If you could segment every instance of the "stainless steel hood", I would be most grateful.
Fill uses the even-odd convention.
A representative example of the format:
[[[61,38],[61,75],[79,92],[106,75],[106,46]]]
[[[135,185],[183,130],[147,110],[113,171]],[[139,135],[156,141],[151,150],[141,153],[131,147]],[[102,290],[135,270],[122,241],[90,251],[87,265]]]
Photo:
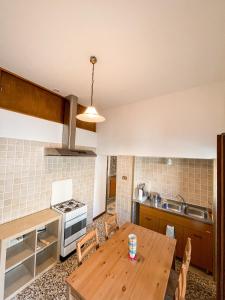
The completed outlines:
[[[80,149],[75,148],[76,126],[77,104],[78,99],[77,97],[73,95],[68,95],[70,96],[66,97],[67,100],[65,104],[64,120],[63,129],[62,144],[62,148],[45,148],[45,155],[48,156],[72,156],[91,157],[95,157],[96,153],[92,150]]]

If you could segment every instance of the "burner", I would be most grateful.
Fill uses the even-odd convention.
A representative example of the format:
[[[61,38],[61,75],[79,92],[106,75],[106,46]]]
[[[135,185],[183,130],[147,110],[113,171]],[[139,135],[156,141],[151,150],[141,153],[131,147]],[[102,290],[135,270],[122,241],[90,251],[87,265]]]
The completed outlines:
[[[64,212],[70,212],[71,210],[72,209],[68,207],[66,208],[65,208]]]
[[[63,213],[65,213],[65,214],[75,210],[78,209],[82,208],[85,204],[82,203],[74,199],[69,199],[69,200],[56,204],[58,205],[52,206],[59,210]]]
[[[74,201],[70,201],[69,200],[68,205],[74,205]]]

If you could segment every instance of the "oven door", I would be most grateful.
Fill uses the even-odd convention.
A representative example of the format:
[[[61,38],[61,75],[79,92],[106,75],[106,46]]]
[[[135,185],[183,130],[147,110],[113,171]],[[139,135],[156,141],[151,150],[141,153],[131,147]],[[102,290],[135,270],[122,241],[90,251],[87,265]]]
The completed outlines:
[[[64,247],[65,247],[74,241],[78,239],[78,238],[86,233],[87,214],[88,213],[86,213],[66,222],[64,226]]]

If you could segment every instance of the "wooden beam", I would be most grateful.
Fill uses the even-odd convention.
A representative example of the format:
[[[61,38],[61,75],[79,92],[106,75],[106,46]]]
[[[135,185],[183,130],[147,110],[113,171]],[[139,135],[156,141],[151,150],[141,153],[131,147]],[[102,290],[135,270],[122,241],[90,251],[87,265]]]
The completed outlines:
[[[32,82],[10,72],[0,68],[0,106],[1,108],[17,112],[36,117],[60,123],[64,123],[64,115],[65,101],[67,101],[65,98],[51,91]],[[91,131],[96,132],[96,123],[89,123],[77,120],[77,127],[83,129]],[[85,107],[79,104],[78,105],[77,114],[82,113],[85,109]]]

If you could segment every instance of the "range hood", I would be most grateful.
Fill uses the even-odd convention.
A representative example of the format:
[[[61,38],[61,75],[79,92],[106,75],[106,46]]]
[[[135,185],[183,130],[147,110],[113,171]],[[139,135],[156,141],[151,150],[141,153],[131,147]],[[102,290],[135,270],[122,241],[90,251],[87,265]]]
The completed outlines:
[[[65,105],[64,120],[63,129],[62,144],[62,148],[45,148],[45,155],[48,156],[69,156],[90,157],[95,157],[96,155],[97,154],[93,151],[88,149],[89,150],[83,149],[75,149],[76,125],[77,105],[78,99],[77,97],[73,95],[69,95],[66,99]]]

